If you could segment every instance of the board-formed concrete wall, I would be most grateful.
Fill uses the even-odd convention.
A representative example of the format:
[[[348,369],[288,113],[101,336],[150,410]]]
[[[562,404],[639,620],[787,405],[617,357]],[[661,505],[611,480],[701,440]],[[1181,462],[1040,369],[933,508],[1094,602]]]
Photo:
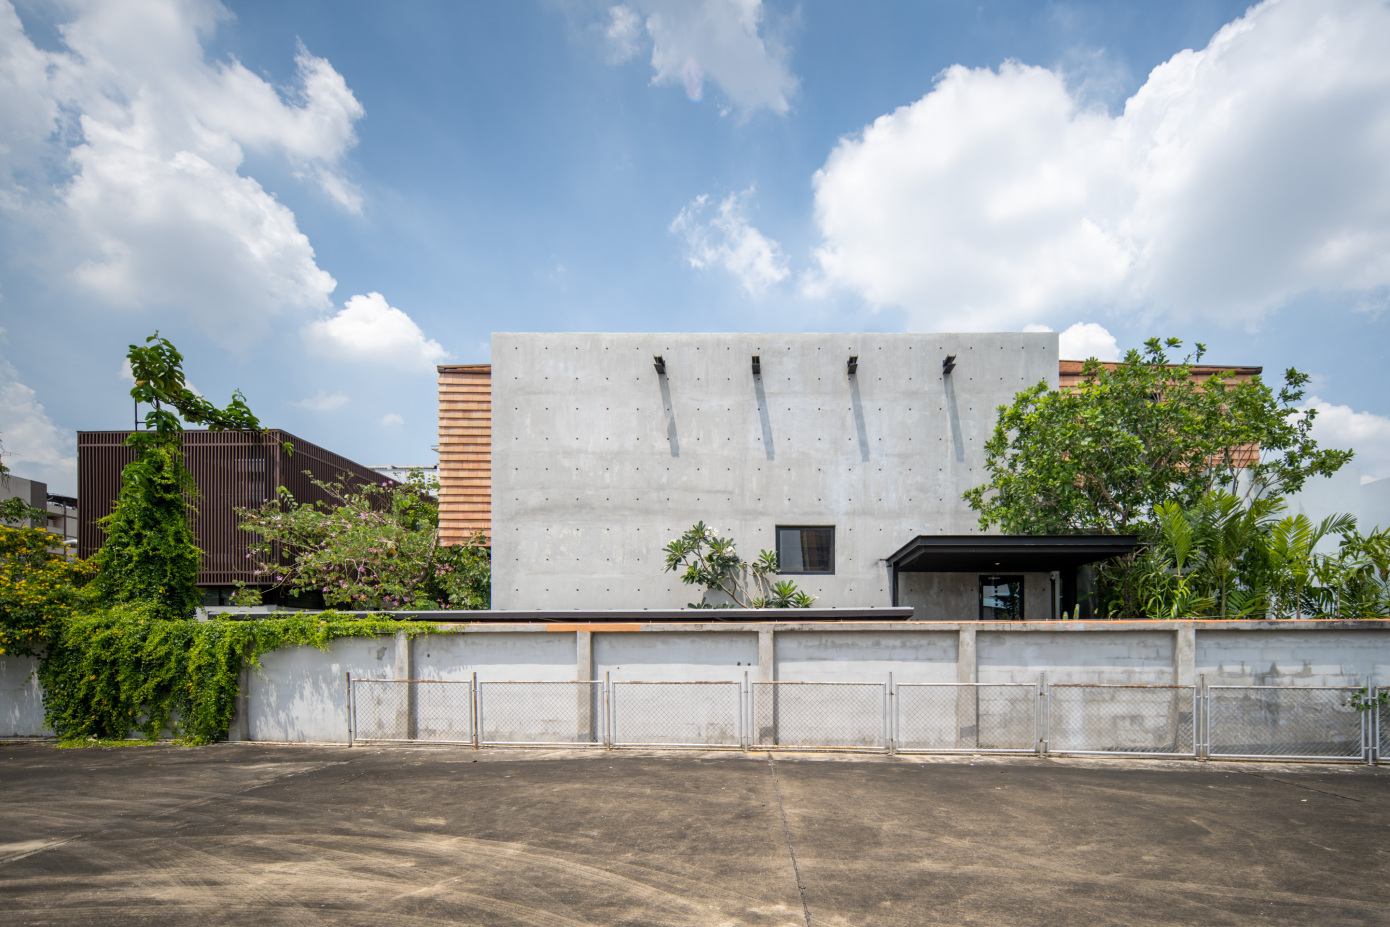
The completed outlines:
[[[978,524],[960,496],[983,479],[983,445],[993,426],[996,408],[1027,385],[1057,382],[1057,336],[1053,334],[494,334],[492,344],[493,605],[502,609],[679,607],[699,594],[663,569],[662,545],[700,519],[735,539],[747,557],[774,546],[776,525],[834,525],[835,575],[794,577],[825,606],[889,605],[891,596],[885,558],[917,535],[973,533]],[[943,376],[942,360],[954,354],[955,371]],[[667,364],[665,377],[653,368],[655,354]],[[846,373],[849,356],[859,357],[856,375]],[[752,356],[760,356],[761,377],[751,374]]]

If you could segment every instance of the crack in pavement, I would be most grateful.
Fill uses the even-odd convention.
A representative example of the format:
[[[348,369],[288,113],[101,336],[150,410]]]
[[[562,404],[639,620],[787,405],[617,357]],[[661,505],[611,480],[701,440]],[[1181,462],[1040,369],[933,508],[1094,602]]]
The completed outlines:
[[[783,832],[801,903],[805,927],[811,927],[811,916],[807,902],[805,886],[801,874],[792,840],[773,755],[769,752],[766,757],[771,776]]]

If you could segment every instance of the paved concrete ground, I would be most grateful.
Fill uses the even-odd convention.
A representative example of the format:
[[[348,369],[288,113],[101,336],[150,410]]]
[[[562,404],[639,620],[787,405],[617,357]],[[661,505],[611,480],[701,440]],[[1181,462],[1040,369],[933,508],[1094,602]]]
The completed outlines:
[[[0,923],[18,924],[172,924],[789,925],[827,925],[1390,924],[1390,769],[1065,760],[707,755],[293,747],[228,744],[195,750],[169,747],[65,751],[37,744],[0,746]]]

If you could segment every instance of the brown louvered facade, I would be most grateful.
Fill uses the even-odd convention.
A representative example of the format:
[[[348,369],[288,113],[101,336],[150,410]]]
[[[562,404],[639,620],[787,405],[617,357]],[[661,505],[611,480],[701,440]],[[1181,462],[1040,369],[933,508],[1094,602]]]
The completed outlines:
[[[272,498],[281,485],[289,489],[300,503],[328,499],[310,480],[343,480],[348,483],[387,482],[386,478],[349,459],[283,431],[273,429],[260,434],[242,432],[189,430],[183,433],[184,459],[198,489],[191,522],[197,544],[203,552],[198,582],[205,587],[229,587],[238,582],[256,585],[247,554],[248,534],[239,530],[235,509],[255,507]],[[112,512],[120,487],[122,469],[135,458],[133,449],[124,444],[131,431],[78,432],[79,556],[86,558],[102,545],[105,534],[97,521]]]
[[[441,544],[463,544],[480,535],[491,541],[491,369],[489,364],[443,366],[438,367],[439,477],[439,525]]]

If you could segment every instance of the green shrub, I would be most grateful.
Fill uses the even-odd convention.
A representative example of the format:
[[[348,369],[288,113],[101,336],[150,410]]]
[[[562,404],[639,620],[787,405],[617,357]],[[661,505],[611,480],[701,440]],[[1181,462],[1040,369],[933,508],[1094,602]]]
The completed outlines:
[[[433,626],[390,619],[358,618],[332,612],[248,620],[213,618],[205,621],[161,618],[162,609],[154,605],[125,605],[85,614],[71,614],[56,623],[38,672],[44,689],[46,721],[61,740],[122,739],[136,731],[152,741],[167,732],[189,743],[206,743],[225,739],[233,718],[242,666],[258,664],[260,655],[282,647],[305,645],[326,649],[332,641],[343,638],[428,632]]]

